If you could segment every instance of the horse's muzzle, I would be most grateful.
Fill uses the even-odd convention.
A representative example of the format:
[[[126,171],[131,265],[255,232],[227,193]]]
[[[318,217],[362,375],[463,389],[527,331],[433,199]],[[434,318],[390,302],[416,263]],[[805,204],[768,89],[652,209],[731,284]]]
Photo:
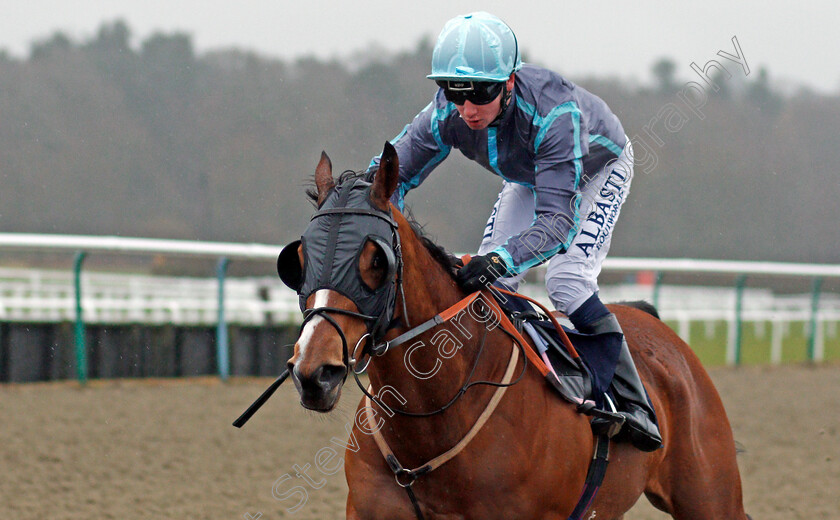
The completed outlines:
[[[339,399],[342,386],[347,374],[347,368],[343,365],[321,365],[309,374],[301,373],[298,366],[294,366],[290,364],[289,368],[295,385],[299,393],[301,405],[305,408],[320,412],[329,412],[334,408]]]

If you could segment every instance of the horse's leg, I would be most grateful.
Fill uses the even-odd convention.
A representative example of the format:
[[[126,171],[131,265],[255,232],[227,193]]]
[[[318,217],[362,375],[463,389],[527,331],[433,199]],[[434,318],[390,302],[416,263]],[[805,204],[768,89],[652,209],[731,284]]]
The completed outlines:
[[[742,500],[741,482],[736,460],[734,438],[721,400],[710,378],[693,352],[675,333],[660,321],[632,310],[616,306],[614,310],[618,315],[649,391],[659,418],[664,441],[664,448],[650,455],[659,461],[648,477],[644,491],[653,506],[680,520],[706,520],[713,519],[746,520]]]
[[[681,412],[671,409],[671,418],[666,422],[668,430],[667,453],[663,460],[656,477],[647,484],[646,495],[654,506],[671,514],[676,520],[698,520],[719,519],[746,520],[742,500],[741,480],[737,465],[734,438],[721,401],[705,371],[692,370],[693,384],[674,385],[671,390],[678,394],[672,402],[683,403]]]

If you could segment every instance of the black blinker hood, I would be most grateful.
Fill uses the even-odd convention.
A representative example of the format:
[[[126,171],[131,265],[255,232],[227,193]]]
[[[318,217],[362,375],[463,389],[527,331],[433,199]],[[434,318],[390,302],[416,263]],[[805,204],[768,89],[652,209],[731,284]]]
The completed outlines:
[[[301,311],[305,310],[308,297],[319,289],[328,289],[336,291],[350,299],[357,307],[360,313],[368,316],[372,323],[367,328],[375,340],[383,337],[392,322],[396,300],[397,285],[401,267],[400,243],[396,223],[389,212],[383,211],[374,205],[370,198],[371,183],[359,178],[349,180],[336,188],[313,216],[301,239],[303,247],[304,265],[300,269],[297,255],[298,241],[286,246],[278,258],[278,272],[285,283],[298,292]],[[374,242],[384,251],[388,264],[386,281],[381,287],[371,289],[362,281],[358,262],[363,246],[369,239]]]

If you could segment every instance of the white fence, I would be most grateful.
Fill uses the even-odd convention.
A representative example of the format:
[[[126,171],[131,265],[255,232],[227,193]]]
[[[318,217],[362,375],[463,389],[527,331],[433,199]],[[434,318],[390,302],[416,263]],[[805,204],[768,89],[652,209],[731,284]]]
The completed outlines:
[[[216,278],[175,277],[85,272],[81,274],[83,319],[88,324],[146,324],[215,325],[218,319],[218,282]],[[66,271],[0,268],[0,321],[17,322],[59,322],[75,320],[75,295],[72,271]],[[296,323],[300,316],[296,296],[275,278],[228,278],[225,283],[225,313],[229,323],[248,325],[263,325],[271,323]]]
[[[217,278],[181,277],[93,272],[82,272],[82,298],[85,322],[114,324],[127,323],[211,325],[216,324],[218,283]],[[0,268],[0,321],[29,322],[52,322],[71,321],[75,320],[73,274],[68,270],[45,270],[18,268]],[[261,325],[268,323],[297,323],[301,318],[296,295],[274,276],[241,278],[230,277],[225,280],[225,310],[230,323]],[[670,321],[710,321],[731,319],[735,305],[735,295],[732,288],[664,285],[659,288],[658,307],[663,319]],[[743,309],[746,321],[768,321],[780,316],[790,317],[786,321],[808,319],[811,305],[810,294],[778,295],[765,288],[750,288],[745,290]],[[601,291],[603,301],[652,300],[653,287],[649,285],[622,284],[602,286]],[[840,308],[840,295],[822,294],[820,300],[820,311],[828,320],[837,318]],[[539,282],[523,285],[523,292],[548,304],[544,288]]]
[[[744,291],[741,315],[736,312],[736,291],[732,288],[720,287],[672,286],[665,285],[660,288],[658,311],[662,320],[676,324],[676,332],[687,343],[692,344],[691,323],[703,323],[706,337],[713,336],[709,329],[722,321],[727,326],[727,363],[734,363],[735,345],[739,319],[742,324],[752,324],[761,334],[769,330],[771,348],[770,359],[772,363],[781,363],[783,342],[789,333],[793,323],[808,324],[813,317],[817,331],[814,340],[814,360],[820,360],[824,358],[826,340],[836,340],[840,315],[840,295],[825,293],[821,295],[816,315],[812,316],[812,294],[780,295],[766,288],[751,288]],[[603,288],[602,293],[606,301],[650,299],[650,288],[641,286],[616,286]]]
[[[220,293],[220,283],[225,278],[180,278],[83,272],[80,276],[82,317],[76,317],[74,276],[72,271],[41,271],[21,269],[0,269],[0,321],[27,322],[127,323],[217,325],[221,336],[225,322],[252,325],[299,322],[300,318],[296,296],[275,278],[232,278],[224,280],[224,298]],[[771,357],[774,362],[781,359],[782,338],[792,322],[809,322],[812,328],[811,355],[816,361],[822,359],[826,334],[834,338],[840,315],[840,296],[828,294],[820,295],[818,282],[811,293],[793,297],[773,295],[772,291],[742,287],[725,288],[624,285],[601,287],[604,301],[656,299],[663,320],[677,323],[677,332],[690,344],[691,322],[726,322],[728,329],[727,362],[738,363],[741,325],[745,322],[759,324],[772,323]],[[278,246],[128,238],[14,234],[0,233],[0,249],[108,253],[160,254],[235,259],[274,259],[280,250]],[[824,277],[840,277],[840,266],[758,262],[735,262],[682,259],[611,258],[604,263],[604,271],[702,273],[797,276],[818,280]],[[533,284],[523,290],[546,302],[543,284]],[[226,339],[220,343],[219,359],[225,358]]]
[[[83,272],[82,277],[82,304],[85,322],[91,324],[163,324],[212,326],[218,323],[218,281],[214,278],[177,277],[91,272]],[[0,322],[72,322],[75,318],[73,275],[70,271],[0,268]],[[296,296],[275,277],[228,278],[225,283],[225,313],[228,323],[253,326],[299,323],[301,317]],[[692,344],[691,323],[706,323],[707,336],[713,324],[724,322],[728,330],[728,342],[733,342],[736,333],[735,294],[733,288],[662,285],[659,289],[658,306],[662,319],[676,324],[676,331],[687,343]],[[811,296],[807,294],[795,295],[777,295],[767,288],[745,289],[741,322],[753,324],[761,330],[769,329],[771,348],[770,358],[773,363],[781,362],[783,340],[789,332],[791,323],[807,323],[811,318]],[[837,325],[840,320],[840,295],[823,293],[816,318],[815,359],[823,359],[825,341],[837,338]],[[649,285],[624,284],[603,286],[600,293],[605,301],[651,300],[653,287]],[[523,287],[523,292],[548,304],[542,284],[532,283]]]

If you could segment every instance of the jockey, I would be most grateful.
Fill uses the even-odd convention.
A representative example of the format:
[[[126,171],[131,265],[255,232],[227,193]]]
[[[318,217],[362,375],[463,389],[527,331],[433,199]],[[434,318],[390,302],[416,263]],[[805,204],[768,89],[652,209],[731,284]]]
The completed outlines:
[[[622,205],[628,194],[634,168],[632,147],[621,124],[604,101],[554,72],[522,62],[515,35],[505,23],[489,13],[480,12],[454,17],[443,28],[433,52],[430,78],[440,87],[432,102],[392,141],[399,155],[400,181],[392,201],[402,210],[405,193],[421,184],[453,147],[505,181],[490,215],[477,256],[457,272],[458,283],[469,292],[498,281],[515,290],[528,268],[547,262],[546,287],[554,308],[566,314],[581,333],[622,332],[617,319],[599,299],[597,280]],[[649,452],[662,445],[655,415],[624,340],[612,387],[622,403],[627,438],[638,448]],[[370,167],[379,165],[377,156]]]

